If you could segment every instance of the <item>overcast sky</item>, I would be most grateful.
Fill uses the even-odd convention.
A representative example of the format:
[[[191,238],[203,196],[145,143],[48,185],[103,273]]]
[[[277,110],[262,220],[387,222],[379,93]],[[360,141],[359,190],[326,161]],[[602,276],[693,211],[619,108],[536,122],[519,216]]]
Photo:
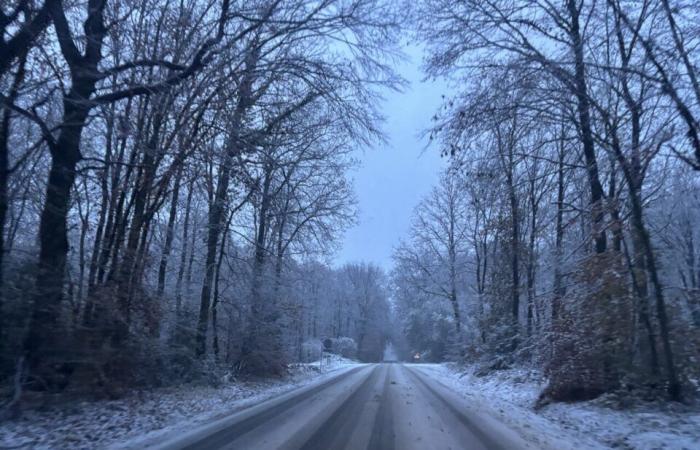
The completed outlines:
[[[429,126],[431,117],[441,103],[441,95],[447,91],[445,83],[438,81],[423,82],[420,68],[422,53],[417,47],[406,48],[410,60],[400,65],[396,70],[411,83],[403,92],[387,94],[383,109],[386,120],[385,129],[389,143],[383,147],[358,151],[357,157],[362,161],[361,166],[353,175],[359,206],[359,223],[345,234],[341,249],[336,257],[336,263],[364,261],[376,263],[390,270],[392,250],[408,230],[413,209],[423,196],[427,194],[436,182],[441,168],[446,164],[433,146],[425,151],[427,140],[419,137],[420,132]]]

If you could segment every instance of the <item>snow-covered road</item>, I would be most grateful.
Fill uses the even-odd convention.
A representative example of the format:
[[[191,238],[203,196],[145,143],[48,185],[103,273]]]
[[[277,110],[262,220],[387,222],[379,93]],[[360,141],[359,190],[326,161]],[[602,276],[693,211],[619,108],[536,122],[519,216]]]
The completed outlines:
[[[418,365],[388,364],[374,364],[355,367],[322,382],[304,387],[236,413],[199,429],[188,431],[181,430],[176,436],[151,446],[160,449],[351,449],[355,450],[366,449],[508,449],[533,448],[514,432],[491,416],[477,410],[462,397],[434,378],[429,370]]]

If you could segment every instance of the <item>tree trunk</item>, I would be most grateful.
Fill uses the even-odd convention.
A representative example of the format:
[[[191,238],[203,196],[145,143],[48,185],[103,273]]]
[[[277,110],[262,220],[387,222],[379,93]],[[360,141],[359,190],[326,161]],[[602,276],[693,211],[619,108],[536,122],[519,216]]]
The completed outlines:
[[[63,98],[63,115],[58,139],[48,145],[52,158],[45,198],[40,220],[39,235],[40,248],[34,296],[24,348],[30,372],[40,376],[38,366],[46,358],[59,335],[59,324],[67,257],[69,249],[67,226],[71,190],[76,176],[76,167],[82,156],[80,152],[80,140],[92,105],[89,100],[95,92],[99,64],[102,58],[101,51],[103,40],[107,30],[103,23],[105,1],[90,0],[87,6],[89,13],[85,19],[83,26],[86,35],[85,54],[81,55],[72,41],[62,2],[51,3],[50,10],[64,57],[70,69],[72,85]]]
[[[556,327],[560,313],[560,304],[565,294],[562,279],[563,248],[564,228],[563,220],[564,210],[565,182],[564,165],[563,132],[559,150],[557,170],[557,209],[555,223],[555,260],[554,277],[553,296],[551,308],[552,324]]]
[[[617,200],[617,182],[615,162],[614,158],[611,158],[611,167],[608,194],[609,203],[611,203],[610,210],[612,224],[611,225],[611,229],[613,237],[612,247],[615,252],[620,253],[622,250],[622,242],[623,238],[622,229],[622,221],[620,217],[620,209]]]
[[[220,293],[219,287],[220,281],[221,269],[225,254],[226,244],[226,240],[232,219],[235,213],[233,210],[229,214],[229,216],[222,234],[220,249],[216,266],[216,270],[214,280],[214,289],[212,303],[212,324],[213,340],[212,346],[216,361],[219,359],[219,351],[218,318],[218,308]]]
[[[263,314],[261,293],[262,281],[266,250],[265,243],[267,235],[268,216],[270,203],[270,190],[272,179],[272,169],[269,163],[266,164],[261,195],[261,199],[258,228],[256,236],[253,272],[252,297],[252,305],[251,309],[253,324],[253,329],[257,328],[256,324],[261,320]]]
[[[457,292],[457,244],[455,240],[455,209],[454,198],[450,196],[449,215],[450,213],[449,222],[448,251],[449,262],[450,300],[453,312],[455,323],[456,338],[461,352],[463,352],[461,345],[461,320]]]
[[[579,19],[580,12],[577,0],[567,0],[567,7],[571,21],[570,35],[575,67],[575,80],[578,118],[584,157],[586,164],[586,170],[591,192],[591,197],[590,201],[592,217],[592,232],[595,243],[595,252],[599,254],[605,252],[607,248],[607,241],[604,226],[604,211],[603,204],[604,192],[600,181],[590,114],[590,102],[587,90],[584,56],[584,44],[582,40]]]
[[[144,248],[140,244],[143,240],[142,234],[149,223],[148,205],[153,185],[158,157],[157,153],[160,151],[161,133],[164,118],[163,105],[166,101],[161,97],[154,107],[150,135],[147,140],[132,196],[133,211],[125,250],[119,268],[119,273],[116,279],[118,290],[117,295],[119,312],[122,316],[117,318],[116,328],[117,332],[117,340],[125,337],[125,328],[129,326],[133,293],[138,282],[139,248]]]
[[[673,349],[671,343],[670,329],[663,289],[658,272],[658,266],[650,236],[645,224],[641,192],[643,176],[639,162],[639,134],[633,133],[632,157],[627,161],[617,138],[617,133],[612,133],[613,143],[612,148],[620,164],[628,184],[631,210],[631,219],[635,244],[635,252],[639,252],[635,266],[643,261],[646,265],[645,270],[635,270],[635,279],[641,275],[646,280],[645,273],[647,273],[651,282],[664,355],[664,362],[668,384],[668,394],[672,400],[678,401],[682,399],[681,386],[674,360]],[[655,348],[653,335],[649,324],[648,326],[652,357],[655,357]],[[635,280],[640,297],[645,296],[645,287],[640,284],[643,280]],[[644,312],[643,303],[640,312]],[[643,315],[641,320],[645,321]],[[633,127],[633,131],[638,128]]]
[[[4,290],[4,263],[6,251],[5,242],[5,225],[7,218],[7,213],[9,205],[8,188],[10,174],[9,159],[9,153],[10,127],[12,112],[10,108],[5,107],[3,110],[2,121],[0,124],[0,352],[3,351],[1,342],[4,342],[3,334],[4,330],[3,324]],[[17,97],[19,88],[24,78],[26,61],[26,51],[20,57],[17,73],[15,75],[7,97],[7,102],[14,103]]]
[[[80,149],[80,139],[89,111],[84,99],[89,98],[94,89],[94,83],[76,81],[70,92],[64,100],[64,116],[63,125],[57,142],[50,147],[52,159],[46,191],[45,201],[41,216],[39,234],[40,250],[34,297],[27,336],[24,344],[28,365],[33,372],[47,356],[55,340],[60,338],[59,322],[68,249],[67,220],[70,203],[70,195],[76,174],[76,167],[81,158]]]
[[[83,324],[88,325],[92,322],[94,306],[94,300],[91,295],[96,281],[97,272],[99,257],[104,240],[106,236],[105,223],[107,219],[107,213],[112,207],[109,194],[109,185],[108,181],[112,156],[113,148],[114,116],[115,117],[114,105],[110,105],[110,110],[106,120],[106,128],[105,138],[106,142],[105,161],[105,165],[102,173],[100,185],[101,191],[101,201],[98,222],[95,233],[94,242],[92,250],[88,272],[86,305],[83,314]]]
[[[205,268],[205,275],[202,285],[199,316],[197,328],[195,348],[196,355],[202,357],[206,352],[207,331],[209,319],[211,294],[216,266],[216,258],[219,240],[223,228],[230,176],[233,162],[233,147],[239,144],[232,139],[228,144],[227,152],[223,160],[215,195],[209,211],[207,233],[207,244]]]
[[[653,289],[657,315],[664,354],[664,358],[666,373],[668,380],[668,392],[671,399],[679,402],[682,398],[681,386],[674,361],[673,349],[671,343],[670,329],[663,290],[659,277],[657,264],[650,237],[644,222],[641,200],[637,192],[631,193],[632,209],[632,217],[633,225],[639,235],[647,266],[647,268]]]
[[[266,245],[272,196],[270,191],[273,179],[273,169],[271,161],[267,161],[264,165],[260,204],[258,215],[258,224],[255,241],[255,251],[252,272],[251,302],[249,331],[244,341],[242,359],[249,359],[250,369],[255,372],[266,373],[278,373],[281,367],[281,356],[278,352],[279,339],[276,312],[274,305],[270,303],[268,299],[264,299],[262,291],[267,249]]]
[[[513,348],[517,347],[518,343],[517,335],[519,330],[520,292],[520,262],[519,258],[520,244],[520,221],[518,203],[513,176],[514,163],[513,154],[512,143],[508,143],[508,160],[506,170],[510,210],[511,214],[511,244],[510,248],[511,252],[511,311],[513,327]]]
[[[166,233],[164,245],[159,266],[158,277],[158,285],[157,289],[158,297],[162,298],[164,291],[166,274],[168,262],[172,248],[172,244],[174,239],[174,232],[175,222],[177,215],[177,209],[179,198],[180,185],[183,172],[184,163],[180,163],[173,184],[173,189],[169,214],[168,223],[166,229]]]
[[[182,290],[182,283],[186,267],[186,259],[188,251],[188,237],[191,206],[194,189],[194,183],[190,180],[185,208],[185,215],[183,223],[182,248],[180,258],[180,264],[178,272],[175,290],[176,308],[176,317],[180,317],[181,310]]]
[[[534,186],[534,180],[531,180],[531,190],[530,203],[531,211],[530,230],[528,244],[527,280],[528,303],[527,306],[527,332],[528,336],[532,336],[532,332],[534,316],[535,294],[535,281],[536,271],[535,266],[536,262],[535,251],[536,236],[537,216],[538,203],[535,197]]]
[[[103,244],[101,254],[98,260],[96,283],[105,283],[115,279],[118,266],[119,254],[125,239],[127,222],[130,208],[127,204],[127,196],[132,176],[137,165],[137,160],[142,145],[134,145],[128,159],[126,172],[120,188],[118,189],[122,164],[118,164],[114,171],[112,179],[112,197],[110,201],[110,212],[108,216],[105,234],[108,238],[106,244]],[[145,118],[145,101],[138,107],[137,122],[137,131],[136,136],[142,136]],[[125,136],[121,142],[119,155],[117,161],[122,162],[123,155],[126,150],[127,140]]]
[[[229,125],[229,137],[221,166],[215,195],[211,203],[208,217],[207,234],[207,244],[205,270],[200,299],[200,306],[195,345],[195,352],[197,356],[203,356],[206,352],[206,344],[212,286],[214,277],[217,248],[223,225],[228,191],[235,155],[241,151],[239,139],[239,135],[245,114],[251,105],[252,97],[251,89],[255,78],[254,72],[259,56],[259,49],[253,48],[246,58],[245,71],[241,79],[239,90],[239,97]]]
[[[86,261],[86,239],[89,228],[89,218],[90,214],[89,201],[89,195],[86,191],[86,209],[84,215],[80,209],[80,203],[78,203],[79,209],[79,217],[81,222],[79,244],[79,273],[78,278],[77,301],[78,304],[82,303],[84,296],[84,292]]]

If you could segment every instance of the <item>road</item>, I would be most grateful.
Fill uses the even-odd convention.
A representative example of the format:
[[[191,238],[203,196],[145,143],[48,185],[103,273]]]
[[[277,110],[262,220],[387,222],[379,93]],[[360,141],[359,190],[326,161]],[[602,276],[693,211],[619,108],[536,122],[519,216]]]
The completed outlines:
[[[355,367],[329,379],[291,392],[241,411],[199,430],[184,432],[174,440],[162,443],[153,448],[194,450],[245,449],[364,450],[460,449],[479,450],[512,450],[529,447],[518,435],[488,415],[473,409],[463,397],[453,392],[431,376],[431,371],[419,365],[383,363]]]

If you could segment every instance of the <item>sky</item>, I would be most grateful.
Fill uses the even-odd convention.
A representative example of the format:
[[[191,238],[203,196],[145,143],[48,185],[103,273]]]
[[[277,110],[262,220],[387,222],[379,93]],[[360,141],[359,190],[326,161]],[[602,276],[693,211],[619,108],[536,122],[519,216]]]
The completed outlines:
[[[421,67],[422,51],[417,47],[410,46],[404,49],[409,58],[397,67],[397,71],[410,83],[402,92],[389,92],[382,107],[386,121],[384,129],[389,143],[378,148],[358,149],[356,157],[361,160],[361,167],[352,174],[359,207],[358,223],[345,233],[341,249],[336,256],[336,264],[362,261],[375,263],[389,271],[392,266],[391,256],[394,248],[409,230],[413,209],[437,182],[441,168],[446,165],[446,161],[440,157],[437,148],[433,146],[426,149],[427,138],[420,138],[421,131],[429,127],[431,118],[441,103],[441,95],[447,92],[447,85],[442,81],[423,81]]]

